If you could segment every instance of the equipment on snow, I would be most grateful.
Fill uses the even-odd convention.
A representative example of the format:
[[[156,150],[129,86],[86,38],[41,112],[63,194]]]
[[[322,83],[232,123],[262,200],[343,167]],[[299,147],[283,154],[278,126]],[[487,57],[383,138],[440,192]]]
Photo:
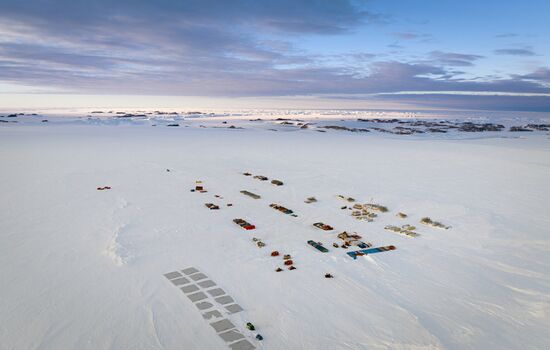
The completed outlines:
[[[324,253],[327,253],[329,250],[325,248],[322,244],[323,243],[312,241],[314,240],[308,240],[307,243],[318,250]]]
[[[254,199],[259,199],[262,197],[258,195],[251,192],[244,190],[242,190],[239,192]]]
[[[349,256],[355,260],[356,258],[357,260],[357,256],[361,256],[371,254],[389,251],[395,250],[396,248],[395,246],[391,245],[390,246],[386,246],[374,248],[360,250],[358,251],[354,251],[346,253]]]
[[[246,230],[251,230],[255,229],[255,226],[242,219],[237,218],[239,219],[234,219],[233,222],[234,222],[242,228]]]
[[[327,231],[333,230],[333,227],[327,224],[325,224],[321,222],[317,222],[312,225],[320,229]]]

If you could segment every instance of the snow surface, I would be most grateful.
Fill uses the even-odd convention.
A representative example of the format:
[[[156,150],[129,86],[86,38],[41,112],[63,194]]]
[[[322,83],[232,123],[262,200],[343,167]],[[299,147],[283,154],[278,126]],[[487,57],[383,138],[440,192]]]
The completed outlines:
[[[193,265],[213,280],[245,309],[238,317],[230,318],[258,348],[273,349],[548,349],[550,342],[550,185],[550,138],[547,132],[470,135],[448,137],[444,135],[405,136],[335,131],[300,130],[273,122],[248,122],[247,117],[223,125],[219,119],[176,118],[181,127],[165,127],[170,119],[127,120],[48,117],[49,123],[39,123],[43,116],[0,125],[0,349],[228,349],[193,304],[162,274]],[[333,248],[338,231],[356,231],[375,246],[395,245],[397,250],[351,260],[342,249]],[[337,194],[388,206],[390,210],[370,223],[354,220]],[[420,238],[408,238],[383,230],[385,225],[417,225]],[[273,250],[292,255],[297,271],[273,272],[283,261],[268,254]],[[447,231],[420,225],[418,220],[426,215],[453,227]],[[242,175],[245,170],[285,182],[280,188]],[[242,217],[258,227],[253,231],[243,231],[231,220]],[[295,210],[296,219],[269,208],[271,202]],[[265,340],[257,342],[243,324],[251,320]],[[310,239],[322,242],[331,251],[324,255],[305,243]],[[332,232],[322,232],[311,225],[319,220],[336,227]],[[201,179],[208,193],[189,192]],[[240,194],[243,189],[262,195],[258,201]],[[251,238],[260,237],[268,246],[258,249]],[[206,209],[207,201],[221,205],[219,212]],[[394,216],[399,210],[410,215],[406,220]],[[303,203],[308,196],[316,196],[318,203]],[[112,190],[96,191],[97,186],[111,186]],[[245,129],[226,129],[231,124]],[[328,271],[336,278],[323,278]]]

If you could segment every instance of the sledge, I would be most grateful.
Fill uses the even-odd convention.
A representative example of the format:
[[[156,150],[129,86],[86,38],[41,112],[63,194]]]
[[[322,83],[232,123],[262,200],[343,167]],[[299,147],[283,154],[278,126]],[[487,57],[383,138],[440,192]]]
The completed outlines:
[[[233,222],[240,226],[242,228],[246,230],[251,230],[255,229],[255,226],[242,219],[238,218],[239,219],[234,219]]]
[[[314,240],[309,240],[307,243],[313,247],[321,252],[325,253],[329,252],[329,250],[325,248],[322,244],[323,243],[312,241]]]
[[[373,245],[370,243],[361,241],[362,236],[359,235],[355,233],[350,234],[345,231],[340,233],[337,237],[342,240],[343,240],[344,244],[343,243],[342,247],[354,245],[364,249],[367,248],[371,247]]]
[[[282,186],[283,184],[283,182],[279,180],[273,180],[272,179],[271,184],[278,186]]]
[[[268,177],[261,175],[257,175],[252,178],[257,179],[261,181],[267,181],[268,179]]]
[[[219,210],[219,206],[212,203],[206,203],[205,205],[208,209],[213,210]]]
[[[242,190],[239,192],[254,199],[259,199],[262,197],[258,195],[251,192],[244,190]]]
[[[312,225],[320,229],[327,231],[333,230],[333,227],[329,225],[325,224],[321,222],[317,222]]]
[[[274,209],[279,211],[285,214],[291,215],[292,213],[293,215],[293,211],[287,208],[277,204],[270,204],[269,206]]]
[[[365,204],[364,203],[363,208],[381,212],[384,213],[384,212],[388,212],[389,210],[388,208],[382,205],[376,204]]]
[[[340,199],[344,201],[348,201],[347,202],[351,203],[355,202],[355,199],[351,197],[346,197],[342,195],[339,195],[335,196],[339,199]]]
[[[421,223],[425,225],[430,226],[437,228],[446,229],[448,229],[452,227],[448,226],[445,225],[440,222],[434,221],[428,217],[425,217],[420,220],[420,224]]]
[[[415,229],[415,227],[410,225],[405,225],[401,228],[397,226],[389,225],[384,228],[385,230],[410,237],[416,237],[420,235],[410,229]]]
[[[391,245],[390,246],[386,246],[367,249],[365,249],[357,251],[347,252],[346,254],[355,260],[359,256],[383,252],[395,250],[396,248],[395,246]]]

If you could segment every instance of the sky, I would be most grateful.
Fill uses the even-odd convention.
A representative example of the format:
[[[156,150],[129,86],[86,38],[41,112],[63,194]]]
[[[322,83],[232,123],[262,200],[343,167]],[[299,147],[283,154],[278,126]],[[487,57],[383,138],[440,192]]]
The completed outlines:
[[[186,107],[337,108],[498,110],[550,112],[550,27],[547,20],[550,9],[549,0],[501,1],[401,0],[163,0],[152,1],[138,0],[0,0],[0,108],[113,106],[158,107],[165,105]]]

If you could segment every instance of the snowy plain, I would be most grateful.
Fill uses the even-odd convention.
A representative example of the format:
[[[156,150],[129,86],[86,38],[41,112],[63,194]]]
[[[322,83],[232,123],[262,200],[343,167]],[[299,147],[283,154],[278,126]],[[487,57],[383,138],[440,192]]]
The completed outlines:
[[[94,115],[90,117],[20,116],[17,123],[0,123],[0,349],[228,349],[189,299],[162,275],[189,266],[197,267],[235,299],[245,311],[229,317],[257,348],[270,349],[548,349],[550,342],[550,140],[549,132],[401,135],[306,129],[284,124],[263,113],[265,120],[252,122],[250,115],[198,117],[121,118]],[[375,246],[396,245],[397,250],[351,259],[342,248],[332,248],[339,231],[357,232]],[[336,194],[354,197],[359,203],[380,203],[391,209],[371,222],[356,221]],[[420,237],[410,238],[383,230],[386,225],[415,224]],[[283,260],[269,256],[272,250],[291,255],[297,270],[275,273]],[[426,215],[453,227],[443,230],[418,224]],[[279,187],[241,175],[246,171],[285,182]],[[342,125],[359,128],[355,114],[332,117]],[[292,209],[299,217],[290,217],[268,207],[273,202]],[[256,230],[244,231],[231,221],[241,217],[256,225]],[[306,244],[309,239],[322,242],[331,252],[323,254]],[[321,220],[335,227],[334,231],[324,232],[311,225]],[[245,189],[263,196],[258,201],[240,194]],[[201,179],[208,193],[190,192]],[[207,201],[221,205],[219,212],[206,209]],[[260,237],[267,247],[258,248],[251,238]],[[246,331],[245,322],[254,322],[257,332]],[[315,123],[335,123],[315,114]],[[409,214],[407,219],[396,218],[397,211]],[[98,191],[97,186],[111,186],[112,190]],[[311,195],[319,202],[303,203]],[[265,340],[253,339],[260,332]],[[324,279],[325,272],[336,278]],[[176,121],[179,127],[165,126]]]

